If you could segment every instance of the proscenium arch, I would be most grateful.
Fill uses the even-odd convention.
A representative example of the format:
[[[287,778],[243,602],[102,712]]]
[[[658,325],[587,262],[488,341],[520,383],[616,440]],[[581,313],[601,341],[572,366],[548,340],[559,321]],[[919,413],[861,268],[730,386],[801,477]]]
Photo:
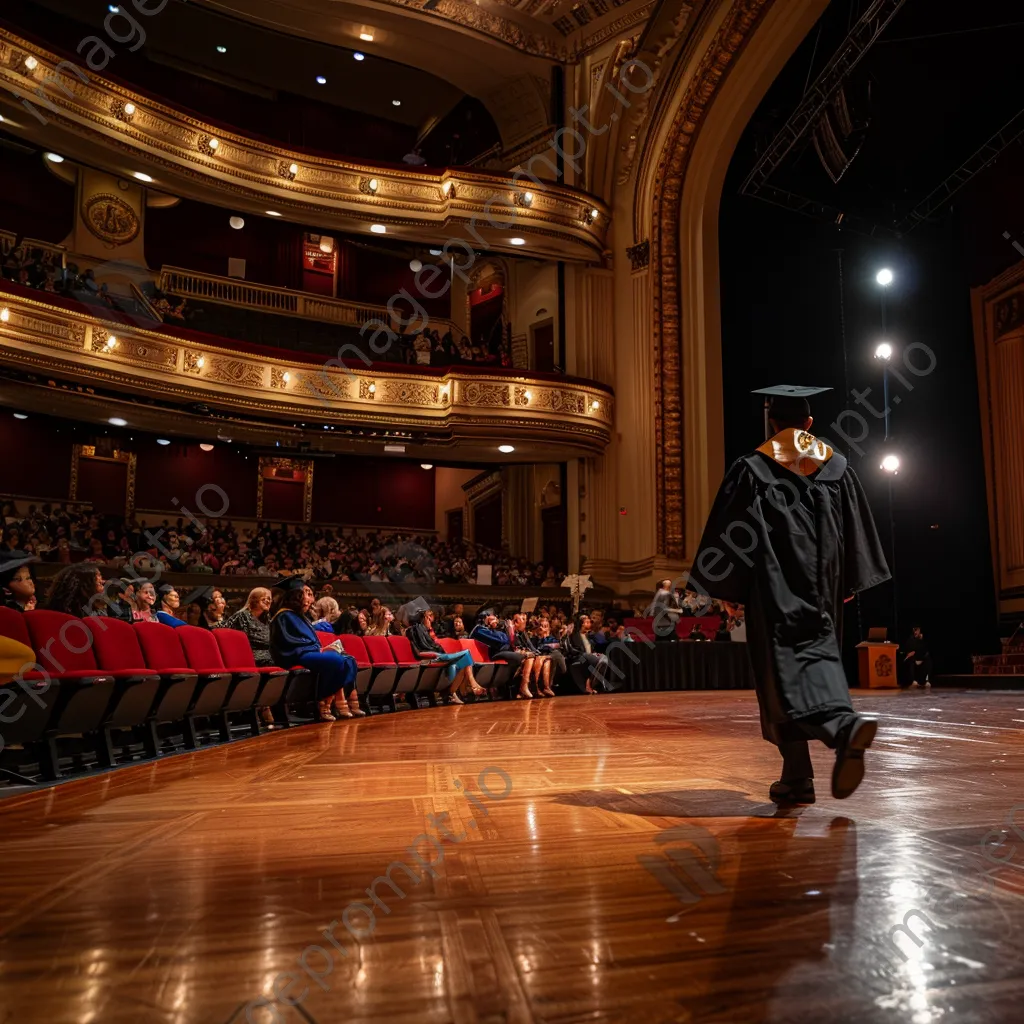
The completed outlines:
[[[724,470],[721,328],[719,273],[719,208],[727,171],[739,139],[772,82],[827,7],[829,0],[733,0],[722,5],[720,15],[708,30],[714,34],[694,73],[682,77],[669,106],[675,112],[656,159],[645,161],[645,178],[636,184],[651,195],[649,227],[656,399],[655,460],[657,551],[669,559],[682,561],[692,556]],[[649,235],[646,226],[637,225],[637,241]]]

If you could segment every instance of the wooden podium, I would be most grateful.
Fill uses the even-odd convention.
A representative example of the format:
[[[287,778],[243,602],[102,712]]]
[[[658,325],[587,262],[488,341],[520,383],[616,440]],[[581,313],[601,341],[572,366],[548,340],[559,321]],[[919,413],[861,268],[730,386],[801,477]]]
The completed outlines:
[[[890,642],[873,642],[865,641],[857,644],[859,669],[858,676],[859,686],[863,688],[898,688],[898,644]]]

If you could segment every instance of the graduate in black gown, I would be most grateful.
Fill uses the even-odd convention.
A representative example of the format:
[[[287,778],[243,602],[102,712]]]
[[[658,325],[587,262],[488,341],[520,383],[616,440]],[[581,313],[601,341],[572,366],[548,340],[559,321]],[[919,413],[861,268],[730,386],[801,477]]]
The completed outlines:
[[[841,630],[844,601],[890,577],[863,488],[844,456],[810,433],[812,421],[806,395],[826,390],[783,386],[759,392],[771,396],[767,411],[769,439],[761,447],[737,460],[729,469],[714,503],[690,574],[688,588],[746,606],[748,646],[754,669],[764,739],[778,746],[783,759],[782,778],[771,787],[770,798],[778,804],[809,803],[815,800],[808,739],[815,738],[837,751],[831,791],[836,798],[849,797],[863,778],[863,753],[874,739],[877,723],[854,713],[842,662]]]
[[[345,653],[341,637],[325,648],[307,615],[314,601],[314,594],[301,576],[283,578],[273,585],[278,592],[277,607],[270,621],[270,647],[275,663],[288,668],[299,665],[310,670],[316,678],[318,707],[321,721],[331,722],[337,718],[365,717],[365,712],[360,708],[355,686],[358,668],[355,658]]]

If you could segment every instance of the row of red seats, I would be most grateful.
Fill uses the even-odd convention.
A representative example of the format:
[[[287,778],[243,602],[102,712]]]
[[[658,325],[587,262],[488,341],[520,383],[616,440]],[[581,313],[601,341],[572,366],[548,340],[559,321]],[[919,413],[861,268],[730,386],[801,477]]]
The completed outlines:
[[[312,703],[316,692],[315,679],[302,667],[257,667],[245,633],[224,629],[210,631],[189,625],[175,628],[158,623],[128,623],[105,617],[80,618],[45,609],[23,613],[0,607],[0,633],[33,649],[38,667],[24,672],[21,679],[0,689],[17,691],[4,701],[5,720],[0,726],[1,750],[20,747],[35,755],[45,780],[61,777],[59,738],[78,737],[104,767],[116,763],[113,739],[118,730],[139,738],[146,756],[159,755],[162,731],[180,737],[183,747],[193,750],[200,742],[197,720],[212,720],[220,740],[231,739],[230,714],[240,715],[252,735],[260,734],[260,708],[281,706],[284,724],[289,724],[287,707]],[[432,705],[450,684],[441,666],[417,659],[406,637],[342,637],[342,642],[358,663],[357,692],[368,709],[372,698],[388,699],[394,709],[396,694],[424,694]],[[508,679],[510,667],[491,661],[485,648],[474,641],[444,640],[446,651],[470,650],[478,664],[476,672],[481,685],[494,686]],[[10,769],[0,768],[1,775],[31,782]],[[322,634],[323,647],[338,639],[332,634]]]

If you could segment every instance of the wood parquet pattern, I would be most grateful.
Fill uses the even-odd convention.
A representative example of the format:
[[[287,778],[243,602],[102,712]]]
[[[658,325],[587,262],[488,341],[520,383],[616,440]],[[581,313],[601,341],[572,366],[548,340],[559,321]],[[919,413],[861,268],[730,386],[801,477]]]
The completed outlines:
[[[753,693],[732,691],[613,695],[443,708],[296,729],[78,781],[0,803],[0,1024],[414,1024],[747,1024],[751,1022],[905,1022],[915,1024],[1018,1022],[1024,1002],[1024,695],[1011,693],[861,693],[856,704],[883,722],[862,790],[843,803],[827,796],[831,753],[815,748],[819,803],[780,815],[765,797],[778,760],[760,737]],[[415,872],[392,871],[401,898],[380,876],[399,860]],[[891,933],[916,909],[926,917],[908,919],[913,937]],[[337,922],[360,899],[371,910],[348,913],[353,932]]]

